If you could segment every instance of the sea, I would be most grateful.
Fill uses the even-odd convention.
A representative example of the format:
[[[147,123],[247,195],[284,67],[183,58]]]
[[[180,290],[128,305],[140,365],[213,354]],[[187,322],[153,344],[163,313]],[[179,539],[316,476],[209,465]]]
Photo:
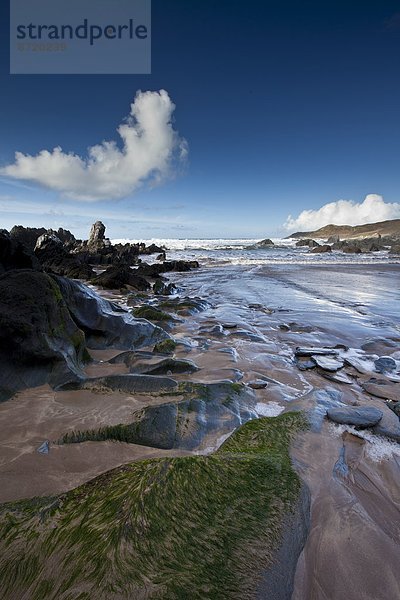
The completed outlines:
[[[168,251],[167,260],[198,260],[204,266],[215,266],[224,264],[239,265],[251,265],[324,264],[374,264],[378,263],[395,264],[400,264],[400,256],[389,254],[388,250],[359,254],[349,254],[339,251],[333,251],[329,253],[311,253],[308,247],[296,247],[296,239],[271,238],[275,245],[270,247],[255,247],[260,239],[243,238],[193,239],[153,238],[149,239],[114,239],[111,243],[132,243],[143,242],[147,245],[154,244],[165,247]],[[316,240],[320,243],[324,243],[324,240]]]

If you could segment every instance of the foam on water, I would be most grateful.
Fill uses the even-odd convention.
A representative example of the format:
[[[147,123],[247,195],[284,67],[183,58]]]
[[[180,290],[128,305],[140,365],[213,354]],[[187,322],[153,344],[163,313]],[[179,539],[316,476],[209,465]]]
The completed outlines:
[[[261,416],[274,417],[279,415],[285,410],[283,406],[276,402],[272,401],[271,402],[265,403],[260,402],[256,404],[255,409],[258,415]]]
[[[366,441],[365,450],[366,456],[375,462],[381,462],[392,458],[396,456],[400,457],[400,445],[394,441],[379,435],[374,434],[367,430],[356,430],[353,426],[329,423],[329,427],[330,431],[334,436],[339,437],[345,432],[348,432]]]
[[[149,239],[114,239],[111,243],[134,243],[143,242],[147,245],[154,244],[168,248],[168,259],[197,259],[204,265],[210,264],[214,265],[226,263],[234,265],[252,266],[256,265],[303,264],[314,264],[318,265],[331,264],[368,264],[385,263],[389,264],[400,263],[400,258],[394,256],[385,251],[362,254],[348,254],[338,251],[334,251],[330,253],[310,253],[308,247],[296,247],[296,239],[271,238],[275,245],[271,247],[253,247],[261,240],[248,238],[189,239],[157,238]]]

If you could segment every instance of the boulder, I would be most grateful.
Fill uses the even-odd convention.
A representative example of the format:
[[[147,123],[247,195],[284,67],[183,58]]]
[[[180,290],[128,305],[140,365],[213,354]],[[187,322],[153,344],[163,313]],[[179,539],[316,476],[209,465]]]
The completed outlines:
[[[36,242],[39,237],[48,231],[44,228],[36,228],[24,227],[19,225],[13,227],[10,232],[10,237],[13,241],[21,243],[29,252],[33,252]]]
[[[196,364],[190,360],[177,359],[156,354],[152,352],[140,352],[126,351],[109,360],[109,364],[125,364],[128,368],[130,373],[152,375],[190,374],[199,370]]]
[[[268,239],[264,239],[258,242],[257,241],[257,246],[262,247],[269,247],[274,246],[274,244],[272,240],[267,238]]]
[[[49,275],[31,270],[20,270],[7,271],[0,278],[0,399],[5,399],[20,389],[49,382],[55,384],[81,375],[82,364],[88,357],[86,350],[85,337],[71,317],[58,285]]]
[[[95,277],[92,281],[93,284],[108,289],[120,289],[126,286],[128,286],[140,291],[146,291],[150,289],[150,285],[145,278],[138,274],[126,265],[110,266],[106,271]]]
[[[88,347],[96,349],[114,347],[123,350],[132,350],[147,346],[153,346],[162,340],[171,338],[164,330],[143,319],[137,319],[120,306],[101,297],[93,290],[81,283],[62,277],[54,276],[73,319],[79,328],[85,332]]]
[[[333,250],[332,249],[330,245],[322,245],[315,247],[310,250],[311,253],[329,253]]]
[[[296,247],[302,247],[307,246],[310,248],[319,247],[320,245],[319,243],[312,239],[308,238],[304,239],[299,240],[296,244]]]
[[[10,234],[3,229],[0,233],[0,273],[14,269],[31,269],[40,270],[40,264],[32,252],[18,240],[12,238]]]
[[[383,356],[374,361],[375,369],[378,373],[391,373],[396,370],[397,366],[396,362],[393,358],[389,357]]]
[[[134,413],[132,422],[126,425],[109,426],[99,431],[94,430],[80,436],[68,435],[63,440],[67,442],[77,442],[94,439],[99,435],[104,439],[121,439],[121,434],[126,442],[164,449],[174,449],[195,450],[203,446],[208,437],[215,439],[230,433],[242,424],[258,416],[255,410],[256,397],[253,391],[246,386],[224,382],[208,384],[181,384],[178,391],[185,399],[146,407]],[[152,385],[157,386],[157,382],[174,381],[164,377],[126,375],[103,378],[99,383],[100,389],[108,389],[110,382],[118,380],[123,387],[120,391],[128,391],[132,388],[125,388],[124,382],[136,381],[133,391],[143,391],[137,389],[138,382],[153,382]],[[95,380],[88,380],[81,385],[86,389]],[[68,388],[76,389],[76,384],[71,384]],[[158,391],[156,387],[149,392]]]
[[[46,233],[38,238],[34,249],[35,255],[46,272],[75,278],[89,280],[95,275],[90,265],[86,263],[77,255],[68,252],[59,238],[53,233]]]
[[[359,429],[363,429],[377,425],[383,416],[383,412],[375,407],[369,406],[357,407],[359,406],[342,406],[344,407],[330,408],[327,411],[327,415],[329,419],[337,423],[351,425]]]

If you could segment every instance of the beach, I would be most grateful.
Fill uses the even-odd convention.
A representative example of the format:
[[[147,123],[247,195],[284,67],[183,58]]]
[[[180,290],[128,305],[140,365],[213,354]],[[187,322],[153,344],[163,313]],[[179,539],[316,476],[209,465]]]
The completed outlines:
[[[266,251],[217,248],[173,248],[169,255],[175,260],[201,260],[201,268],[183,273],[168,273],[168,281],[178,289],[172,300],[191,298],[202,305],[199,310],[173,310],[166,297],[149,297],[147,303],[172,315],[163,325],[176,342],[175,359],[193,362],[197,369],[192,373],[173,373],[175,381],[199,384],[240,383],[251,389],[255,399],[243,420],[301,410],[310,418],[310,430],[297,435],[291,449],[293,466],[311,493],[310,529],[297,565],[292,599],[365,599],[391,600],[400,594],[398,580],[391,575],[399,571],[400,559],[398,555],[400,494],[399,476],[400,458],[400,429],[396,415],[387,407],[384,398],[365,392],[364,384],[377,377],[373,362],[380,357],[392,356],[400,368],[400,334],[398,309],[400,298],[400,264],[381,252],[379,257],[329,257],[329,261],[308,260],[307,254],[284,248]],[[109,440],[59,444],[65,432],[129,424],[136,410],[184,399],[184,395],[164,393],[162,400],[146,393],[88,389],[53,389],[47,384],[21,391],[0,406],[1,442],[2,453],[0,502],[8,502],[30,497],[60,495],[115,467],[144,459],[213,454],[237,427],[238,421],[220,420],[192,446],[168,449]],[[364,434],[347,425],[334,424],[325,418],[326,407],[347,405],[376,407],[385,413],[387,431]],[[111,361],[121,353],[117,348],[91,350],[92,362],[85,369],[89,378],[129,374],[127,363]],[[341,369],[303,368],[295,353],[297,348],[333,348],[344,365]],[[90,287],[127,310],[127,294]],[[381,374],[398,392],[400,377],[392,373],[391,378]],[[51,443],[48,455],[36,452],[45,439]],[[131,295],[130,307],[143,304],[143,297]],[[368,577],[368,592],[360,593]]]

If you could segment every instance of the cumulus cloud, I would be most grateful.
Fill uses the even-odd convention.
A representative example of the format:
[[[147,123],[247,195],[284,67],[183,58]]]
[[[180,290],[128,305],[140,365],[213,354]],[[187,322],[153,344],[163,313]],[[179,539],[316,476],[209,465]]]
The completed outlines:
[[[83,158],[75,153],[65,153],[60,146],[51,151],[43,150],[33,157],[16,151],[14,163],[1,169],[0,174],[16,179],[32,181],[76,199],[83,200],[94,200],[122,198],[132,193],[145,182],[154,185],[171,176],[179,163],[186,159],[188,149],[186,141],[180,137],[173,127],[171,119],[175,106],[164,89],[157,92],[138,92],[132,104],[129,117],[117,129],[122,143],[120,148],[115,141],[105,141],[88,149],[87,157]]]
[[[288,230],[311,231],[330,224],[341,225],[352,225],[352,226],[400,218],[400,203],[386,203],[381,195],[375,194],[368,194],[362,203],[358,203],[348,200],[341,200],[326,204],[317,210],[304,210],[296,217],[289,215],[283,227]]]

